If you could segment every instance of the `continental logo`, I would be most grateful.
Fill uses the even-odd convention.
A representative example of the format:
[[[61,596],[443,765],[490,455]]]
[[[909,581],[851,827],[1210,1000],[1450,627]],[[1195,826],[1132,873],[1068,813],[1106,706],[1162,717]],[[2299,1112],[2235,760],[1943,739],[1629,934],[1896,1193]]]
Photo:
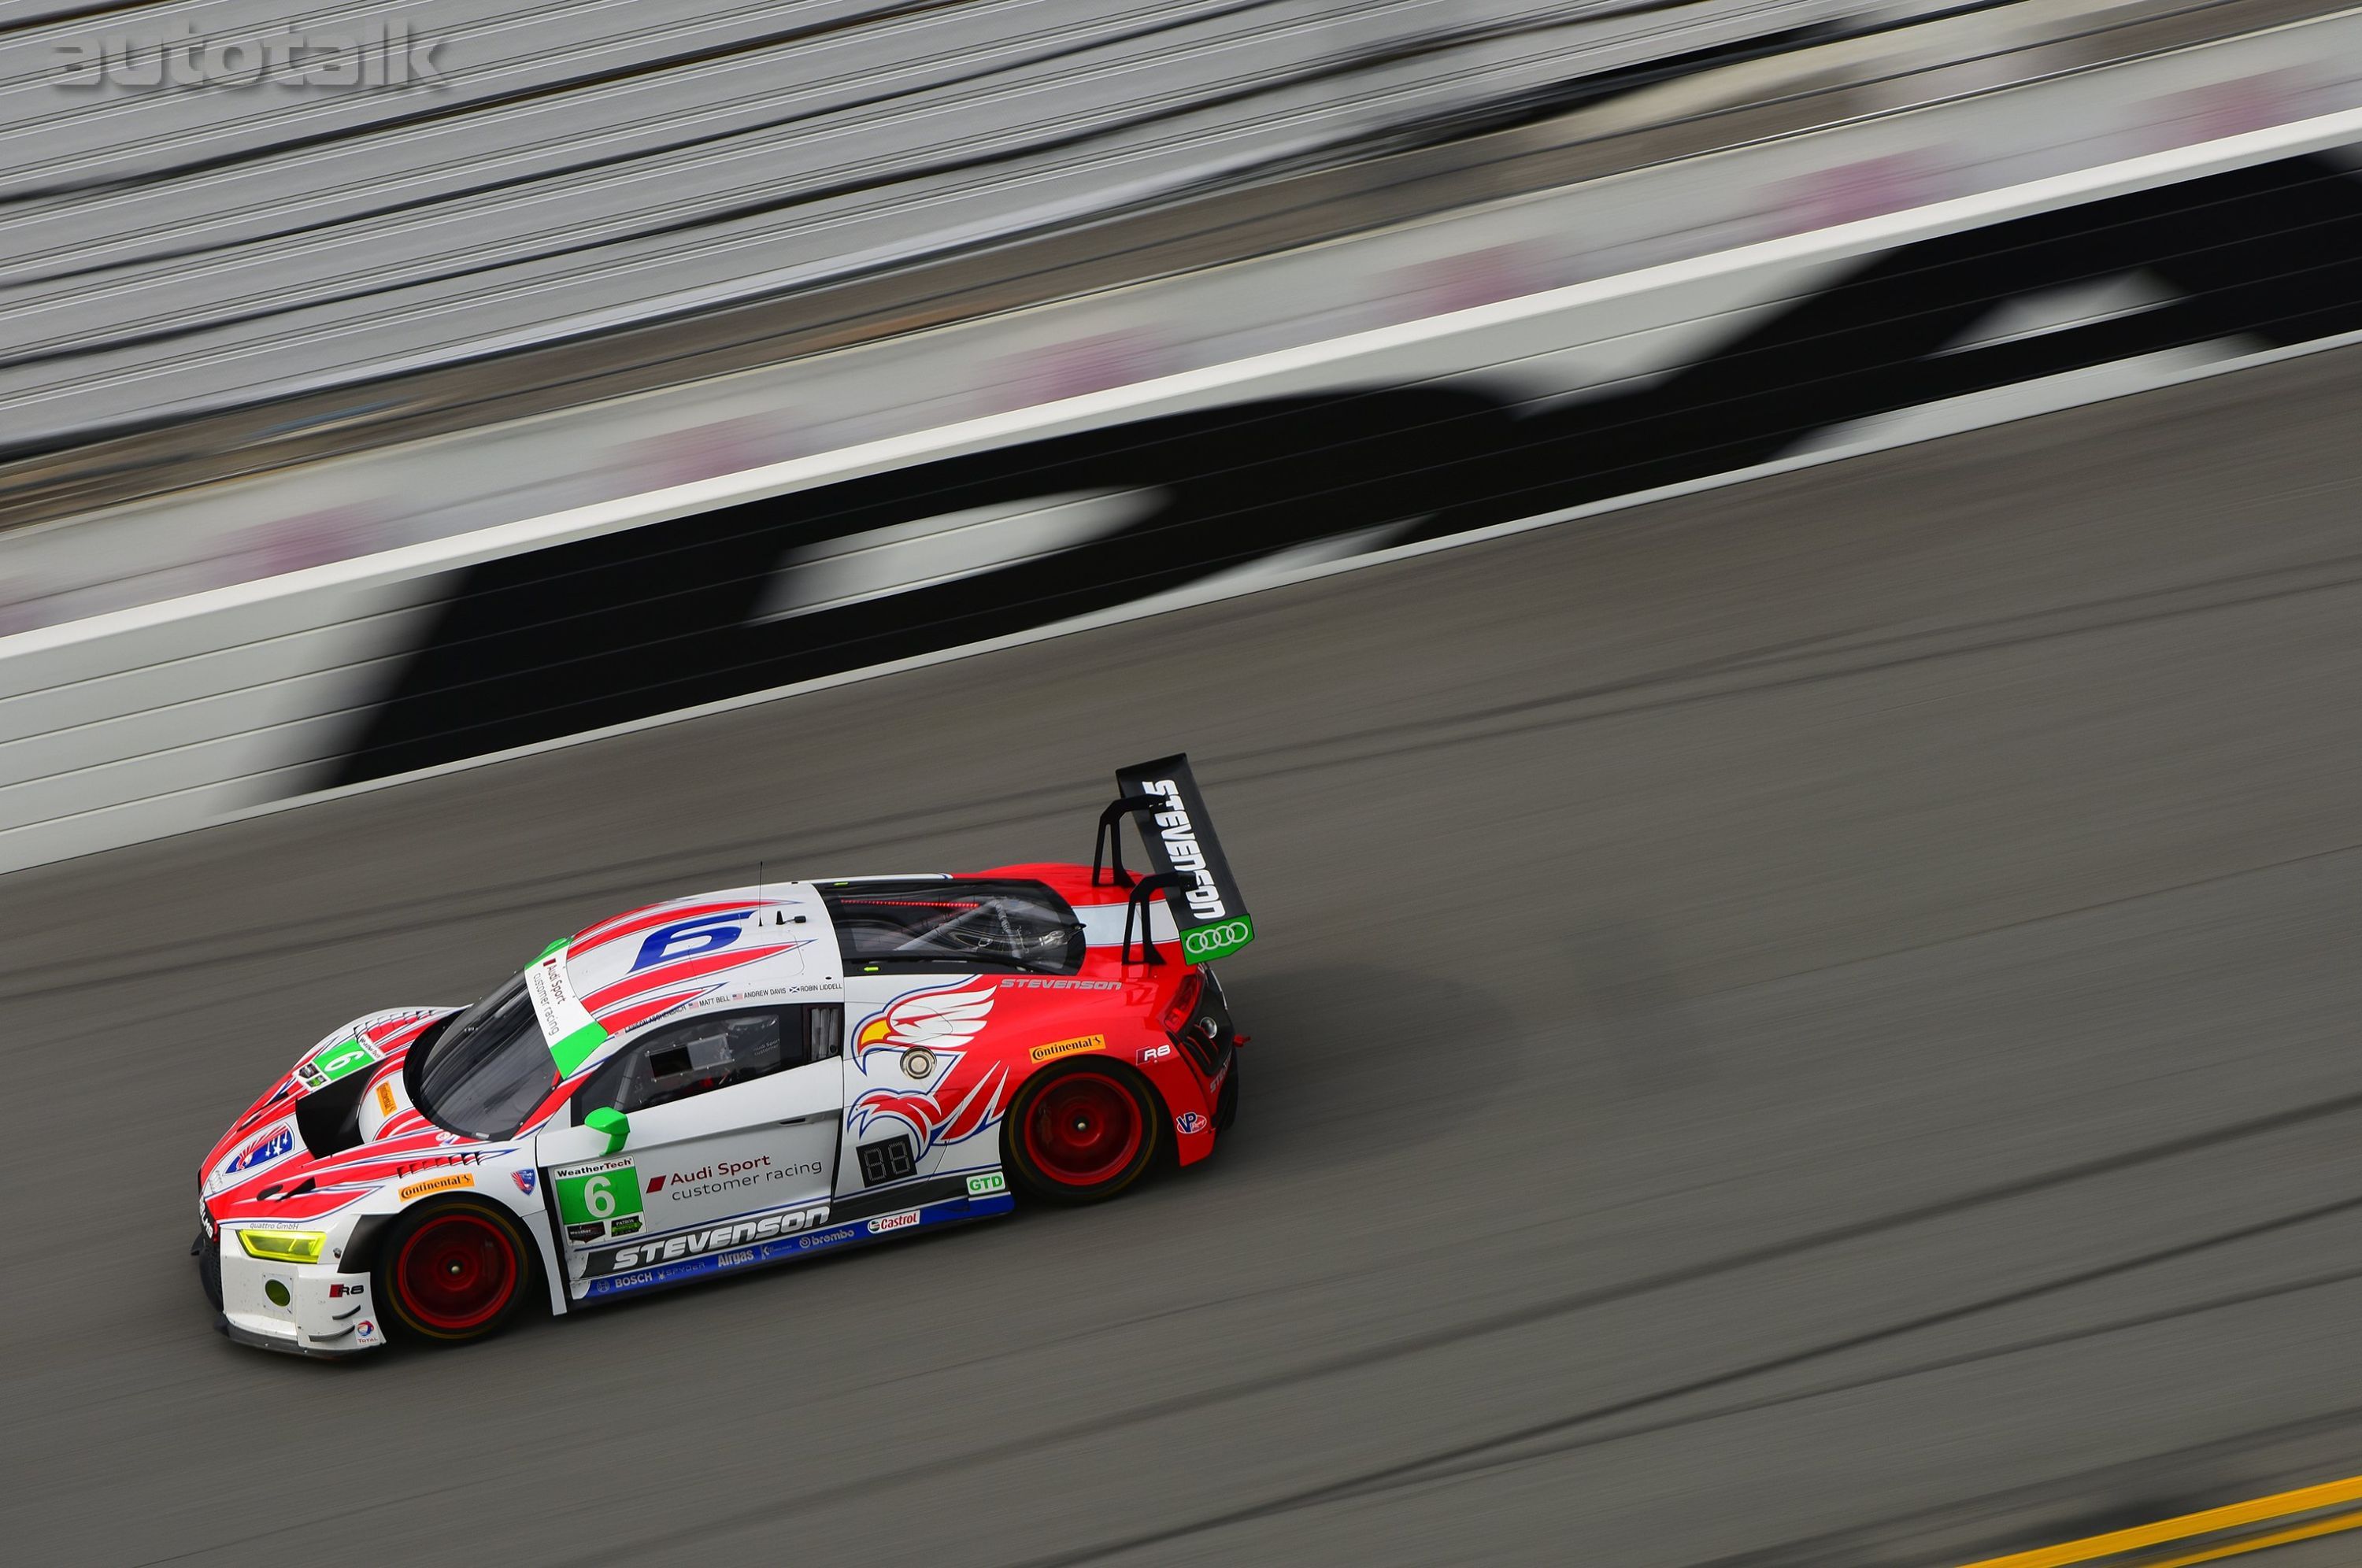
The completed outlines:
[[[375,1087],[375,1096],[381,1117],[391,1118],[396,1111],[396,1101],[389,1083],[381,1080]]]
[[[399,1189],[398,1198],[403,1202],[432,1194],[476,1187],[475,1176],[470,1173],[460,1172],[449,1174],[406,1185]]]
[[[1032,1047],[1029,1054],[1032,1062],[1038,1064],[1074,1055],[1105,1051],[1106,1043],[1104,1035],[1096,1034]]]

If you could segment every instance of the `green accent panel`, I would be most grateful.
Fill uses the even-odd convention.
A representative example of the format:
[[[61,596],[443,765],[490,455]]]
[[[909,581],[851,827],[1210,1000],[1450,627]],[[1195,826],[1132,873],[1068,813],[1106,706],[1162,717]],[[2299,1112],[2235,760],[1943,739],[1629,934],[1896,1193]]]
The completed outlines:
[[[629,1124],[627,1116],[614,1109],[602,1107],[593,1110],[586,1117],[584,1125],[592,1131],[602,1133],[608,1138],[607,1154],[612,1155],[622,1151],[628,1137]]]
[[[370,1064],[376,1059],[370,1048],[357,1039],[348,1039],[322,1048],[304,1066],[324,1086]]]
[[[556,1189],[562,1222],[571,1225],[641,1214],[643,1208],[640,1182],[635,1165],[624,1164],[615,1167],[557,1181]]]
[[[553,954],[567,946],[570,941],[571,937],[562,937],[553,942],[537,955],[534,962],[537,964]]]
[[[570,1075],[581,1066],[609,1038],[608,1031],[594,1021],[576,1030],[553,1044],[550,1051],[561,1077]]]
[[[1191,964],[1203,964],[1238,952],[1253,941],[1255,934],[1252,916],[1241,915],[1216,924],[1187,930],[1182,933],[1182,944],[1185,959]]]

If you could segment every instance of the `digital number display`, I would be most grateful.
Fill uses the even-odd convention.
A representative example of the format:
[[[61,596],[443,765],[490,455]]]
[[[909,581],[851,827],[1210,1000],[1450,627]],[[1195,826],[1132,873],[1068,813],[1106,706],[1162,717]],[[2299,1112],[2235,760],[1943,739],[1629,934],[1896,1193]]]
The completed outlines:
[[[909,1176],[915,1173],[915,1163],[912,1142],[907,1134],[859,1147],[857,1151],[865,1186],[874,1186]]]

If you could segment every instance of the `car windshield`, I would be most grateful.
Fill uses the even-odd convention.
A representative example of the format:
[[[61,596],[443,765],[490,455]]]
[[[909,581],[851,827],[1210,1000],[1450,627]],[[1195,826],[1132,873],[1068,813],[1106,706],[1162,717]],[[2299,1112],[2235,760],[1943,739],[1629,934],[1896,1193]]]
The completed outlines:
[[[1066,976],[1078,971],[1085,953],[1084,933],[1070,906],[1045,884],[1023,880],[932,879],[822,885],[821,889],[846,961],[919,966],[1001,967]]]
[[[443,1129],[479,1137],[509,1137],[557,1080],[556,1066],[537,1021],[522,976],[467,1010],[435,1040],[413,1086],[417,1108]]]

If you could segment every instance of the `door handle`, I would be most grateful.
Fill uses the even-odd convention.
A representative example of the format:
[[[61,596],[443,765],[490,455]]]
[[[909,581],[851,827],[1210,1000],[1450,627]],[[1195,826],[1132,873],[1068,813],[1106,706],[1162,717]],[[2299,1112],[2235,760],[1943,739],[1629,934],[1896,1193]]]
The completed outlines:
[[[842,1114],[840,1110],[826,1110],[801,1115],[782,1120],[777,1124],[782,1126],[794,1126],[838,1117]]]

